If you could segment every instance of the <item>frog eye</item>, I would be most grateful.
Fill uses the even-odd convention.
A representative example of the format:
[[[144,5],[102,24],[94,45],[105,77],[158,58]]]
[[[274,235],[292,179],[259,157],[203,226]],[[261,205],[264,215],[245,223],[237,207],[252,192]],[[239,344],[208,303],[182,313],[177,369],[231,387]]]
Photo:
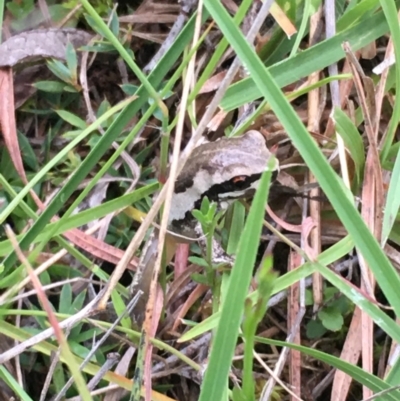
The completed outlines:
[[[247,177],[243,175],[241,176],[237,176],[232,179],[232,182],[235,184],[240,182],[244,182],[245,181]]]
[[[251,186],[252,181],[251,178],[245,175],[240,175],[232,178],[230,181],[231,190],[235,191],[239,191],[244,190]]]

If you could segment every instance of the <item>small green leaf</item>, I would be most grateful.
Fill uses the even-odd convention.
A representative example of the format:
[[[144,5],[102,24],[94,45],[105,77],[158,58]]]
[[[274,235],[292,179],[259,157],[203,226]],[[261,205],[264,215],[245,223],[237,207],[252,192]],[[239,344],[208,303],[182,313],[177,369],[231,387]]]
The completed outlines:
[[[99,53],[103,53],[114,52],[115,50],[114,46],[112,44],[104,42],[100,42],[102,43],[97,43],[93,45],[89,45],[83,46],[82,45],[81,50],[90,52]]]
[[[92,17],[91,15],[85,14],[84,15],[86,20],[89,25],[92,29],[103,37],[107,36],[107,35],[103,29],[103,27],[99,24],[97,20]]]
[[[66,61],[69,72],[73,82],[76,83],[77,79],[77,63],[78,65],[76,52],[73,45],[69,42],[68,41],[66,48]]]
[[[321,0],[311,0],[311,14],[312,14],[316,13],[321,4]]]
[[[69,345],[72,352],[81,358],[84,359],[87,357],[90,352],[90,350],[89,349],[74,341],[68,341],[68,345]],[[91,362],[95,363],[97,362],[96,359],[95,355],[93,355],[90,359]]]
[[[343,295],[341,295],[331,303],[330,306],[334,307],[339,311],[342,316],[345,316],[350,313],[353,312],[354,308],[354,304],[346,297]]]
[[[87,128],[87,126],[86,122],[74,114],[65,110],[55,110],[58,115],[64,120],[73,126],[77,127],[83,130]]]
[[[259,273],[257,278],[258,284],[258,295],[261,300],[261,304],[266,307],[267,302],[271,295],[273,289],[274,283],[277,277],[277,273],[272,270],[273,264],[272,255],[267,255],[269,256],[265,257],[261,264],[261,268],[259,269]]]
[[[111,292],[113,293],[111,295],[113,306],[118,316],[121,316],[124,311],[125,311],[126,307],[126,306],[120,294],[116,290]],[[129,329],[132,327],[132,323],[129,317],[127,315],[121,319],[121,325],[125,328]]]
[[[210,284],[206,277],[204,275],[198,274],[197,275],[196,273],[191,275],[191,279],[195,282],[199,283],[200,284],[208,285]]]
[[[306,306],[310,306],[314,303],[312,291],[310,289],[306,289],[305,292],[305,304]]]
[[[333,298],[339,293],[339,290],[335,287],[326,287],[323,292],[324,300],[326,302],[330,301]]]
[[[110,25],[109,25],[112,32],[117,38],[119,35],[120,30],[119,29],[119,21],[117,13],[115,11],[113,9],[110,17]]]
[[[47,60],[47,65],[51,72],[58,77],[58,78],[67,83],[72,83],[74,82],[72,78],[71,74],[69,70],[64,64],[57,60]]]
[[[81,292],[80,292],[73,301],[72,304],[72,313],[74,313],[77,311],[81,310],[82,307],[86,296],[86,290],[85,290]]]
[[[242,389],[236,386],[235,386],[232,391],[232,400],[235,401],[248,401],[248,399],[244,393]]]
[[[121,88],[126,95],[130,96],[134,95],[137,91],[139,87],[135,85],[131,84],[123,84],[122,83]]]
[[[64,87],[64,91],[66,92],[73,93],[77,93],[79,92],[78,89],[75,88],[69,84],[66,84]]]
[[[57,364],[52,376],[52,384],[53,384],[55,388],[55,392],[57,393],[61,392],[61,391],[64,386],[66,382],[63,368],[63,364],[59,361]]]
[[[333,331],[337,331],[341,329],[343,325],[344,322],[343,317],[338,309],[333,307],[325,307],[320,311],[318,312],[318,316],[321,320],[323,326],[329,330]]]
[[[195,218],[197,220],[203,225],[207,224],[207,222],[206,218],[202,212],[198,210],[194,210],[193,209],[192,214]]]
[[[62,82],[56,81],[38,81],[38,82],[31,84],[39,90],[46,92],[55,93],[61,93],[63,92],[66,85]]]
[[[30,142],[27,137],[19,132],[18,133],[18,140],[22,157],[24,164],[34,171],[38,171],[39,169],[39,162],[38,162],[36,154],[32,148]]]
[[[25,18],[30,14],[31,14],[34,9],[35,5],[33,0],[26,0],[22,1],[11,1],[6,3],[7,10],[11,12],[17,21],[21,20]]]
[[[245,216],[245,208],[243,204],[239,202],[235,202],[230,209],[231,213],[228,245],[227,246],[227,252],[229,256],[236,253],[242,231],[243,231]]]
[[[77,342],[81,343],[85,341],[91,341],[97,336],[103,333],[102,329],[98,328],[89,328],[84,331],[74,336],[74,340]],[[72,334],[72,332],[75,328],[71,331]]]
[[[200,257],[194,256],[192,256],[187,259],[191,262],[191,263],[196,264],[203,267],[208,267],[208,264],[206,260]]]
[[[311,320],[307,323],[306,334],[309,339],[314,339],[321,338],[327,331],[327,329],[325,328],[320,320]]]
[[[201,207],[200,206],[200,211],[201,211],[203,215],[207,215],[208,212],[210,208],[210,204],[211,204],[207,196],[204,196],[202,200]]]
[[[94,135],[96,134],[92,135],[91,136],[89,140],[88,141],[88,145],[91,147],[89,148],[94,148],[97,144],[100,141],[101,137],[100,135]]]
[[[51,279],[48,271],[45,271],[41,273],[39,277],[40,280],[42,285],[47,285],[51,284]]]
[[[208,210],[206,216],[207,214],[207,220],[210,222],[212,222],[214,218],[217,208],[217,204],[213,202],[214,203],[211,203]]]
[[[111,106],[108,100],[106,99],[104,99],[99,106],[96,114],[97,118],[98,118],[111,108]]]
[[[334,120],[336,123],[336,129],[339,133],[343,140],[354,162],[357,179],[357,183],[361,182],[365,161],[365,155],[363,142],[360,134],[354,124],[344,111],[336,107],[334,111]]]
[[[75,312],[76,311],[71,311],[72,301],[72,289],[70,284],[65,284],[62,288],[59,301],[59,311],[60,313],[69,314],[74,314]]]
[[[153,113],[153,115],[157,120],[162,121],[165,117],[162,111],[158,106]]]

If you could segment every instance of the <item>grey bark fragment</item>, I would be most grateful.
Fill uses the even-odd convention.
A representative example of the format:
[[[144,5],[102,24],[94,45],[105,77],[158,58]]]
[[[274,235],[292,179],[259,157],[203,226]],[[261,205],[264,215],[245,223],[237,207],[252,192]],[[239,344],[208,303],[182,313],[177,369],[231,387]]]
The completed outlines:
[[[0,67],[10,66],[11,67],[19,63],[36,61],[45,58],[53,58],[65,60],[66,51],[66,47],[69,41],[76,48],[80,47],[88,43],[93,36],[84,31],[71,28],[61,29],[51,28],[49,29],[41,29],[28,31],[12,37],[0,45]]]

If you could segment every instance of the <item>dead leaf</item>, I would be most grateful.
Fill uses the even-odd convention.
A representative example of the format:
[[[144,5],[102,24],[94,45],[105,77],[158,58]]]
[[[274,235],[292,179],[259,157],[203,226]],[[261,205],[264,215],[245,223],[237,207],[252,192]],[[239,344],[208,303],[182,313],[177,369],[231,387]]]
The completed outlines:
[[[11,68],[5,67],[0,69],[0,124],[4,140],[14,166],[24,184],[27,184],[27,180],[24,169],[19,145],[17,135],[14,108],[13,74]]]
[[[271,15],[272,15],[277,23],[282,29],[285,32],[290,40],[291,36],[297,33],[297,29],[286,15],[284,11],[279,6],[275,1],[271,6],[270,11]]]
[[[208,93],[217,90],[221,84],[222,80],[226,77],[227,69],[216,74],[207,80],[202,87],[199,92],[199,94]]]

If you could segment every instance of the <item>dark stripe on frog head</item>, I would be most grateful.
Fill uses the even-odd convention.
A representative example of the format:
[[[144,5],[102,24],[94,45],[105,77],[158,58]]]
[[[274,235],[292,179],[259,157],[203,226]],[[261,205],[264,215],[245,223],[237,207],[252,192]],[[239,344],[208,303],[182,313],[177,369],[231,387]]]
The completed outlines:
[[[178,229],[183,225],[188,225],[195,220],[192,214],[193,209],[200,209],[201,204],[204,197],[207,196],[210,201],[218,203],[225,201],[237,199],[242,199],[254,194],[254,189],[250,188],[251,184],[261,178],[261,174],[255,174],[250,176],[243,176],[243,179],[239,180],[235,177],[222,183],[211,186],[209,190],[205,191],[195,203],[192,210],[191,210],[186,211],[184,218],[178,220],[174,220],[171,222],[172,226]],[[232,196],[223,198],[220,196],[227,193],[232,193]],[[242,192],[249,188],[249,194],[243,194]],[[234,196],[234,192],[238,192],[237,196]]]

